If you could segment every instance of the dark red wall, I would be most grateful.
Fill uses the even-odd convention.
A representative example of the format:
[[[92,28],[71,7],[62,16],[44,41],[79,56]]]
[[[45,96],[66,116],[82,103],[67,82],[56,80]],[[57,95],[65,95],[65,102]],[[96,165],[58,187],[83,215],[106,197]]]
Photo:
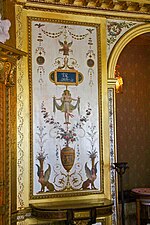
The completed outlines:
[[[124,189],[130,189],[134,187],[150,187],[150,41],[146,42],[136,38],[136,39],[126,46],[122,52],[119,58],[118,63],[120,66],[120,71],[123,77],[124,81],[123,93],[116,96],[117,110],[117,139],[118,161],[127,161],[129,166],[128,170],[124,176]]]

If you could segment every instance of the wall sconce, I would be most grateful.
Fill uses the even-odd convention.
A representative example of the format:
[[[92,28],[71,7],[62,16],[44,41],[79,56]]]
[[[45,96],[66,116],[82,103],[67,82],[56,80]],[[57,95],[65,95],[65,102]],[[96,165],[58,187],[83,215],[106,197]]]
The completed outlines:
[[[115,72],[116,84],[116,88],[115,86],[116,90],[116,93],[122,93],[123,91],[123,79],[120,74],[119,70],[120,66],[118,65],[116,65]]]

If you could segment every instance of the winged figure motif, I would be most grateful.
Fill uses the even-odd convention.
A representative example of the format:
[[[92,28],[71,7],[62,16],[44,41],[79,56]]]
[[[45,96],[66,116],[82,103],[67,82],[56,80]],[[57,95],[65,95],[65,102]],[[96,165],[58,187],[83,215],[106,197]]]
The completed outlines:
[[[94,184],[95,179],[96,181],[97,175],[97,163],[99,162],[96,162],[94,166],[90,169],[87,164],[87,161],[85,164],[85,171],[87,178],[88,179],[84,181],[82,187],[84,189],[96,189],[95,185]]]
[[[59,49],[60,53],[62,50],[64,56],[65,55],[69,55],[69,52],[73,52],[72,51],[70,48],[73,42],[72,41],[68,43],[66,40],[63,42],[59,40],[59,43],[62,47],[63,48]]]
[[[49,180],[51,172],[51,167],[49,163],[48,166],[48,167],[45,172],[44,172],[38,164],[36,164],[36,165],[38,169],[37,174],[39,178],[38,181],[41,185],[41,191],[39,192],[44,192],[45,190],[45,188],[46,186],[49,191],[54,191],[54,186],[51,182],[50,184]]]

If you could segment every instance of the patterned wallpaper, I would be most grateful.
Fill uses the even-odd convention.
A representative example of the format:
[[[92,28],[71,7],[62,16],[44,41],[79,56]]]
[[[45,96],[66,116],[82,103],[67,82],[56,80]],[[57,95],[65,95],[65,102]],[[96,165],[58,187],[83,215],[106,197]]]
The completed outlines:
[[[124,175],[124,189],[130,189],[136,187],[145,187],[150,186],[150,120],[150,65],[149,61],[150,57],[150,46],[140,46],[133,41],[125,47],[120,56],[118,63],[120,66],[120,71],[123,77],[124,81],[124,86],[122,94],[117,94],[117,137],[118,161],[124,161],[128,162],[129,168]]]

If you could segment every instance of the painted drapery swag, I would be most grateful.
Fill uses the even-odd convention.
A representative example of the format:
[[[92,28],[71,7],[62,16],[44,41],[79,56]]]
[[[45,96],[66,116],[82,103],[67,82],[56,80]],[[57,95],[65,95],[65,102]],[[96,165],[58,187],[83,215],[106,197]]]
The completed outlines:
[[[66,124],[69,123],[69,117],[72,117],[73,116],[72,111],[76,109],[77,107],[78,109],[78,113],[80,112],[80,108],[79,103],[80,103],[80,99],[78,96],[78,99],[74,99],[72,98],[69,90],[64,90],[64,91],[61,98],[58,99],[54,97],[53,100],[53,110],[54,114],[56,111],[56,107],[58,111],[59,109],[60,111],[65,113],[65,122]],[[60,100],[61,101],[61,105],[60,106],[57,102],[57,100]],[[76,101],[76,104],[74,105],[73,106],[72,101]]]
[[[97,38],[99,32],[96,26],[91,26],[87,25],[60,23],[53,21],[46,22],[32,18],[31,22],[32,32],[31,40],[32,44],[32,96],[33,102],[32,111],[33,147],[32,151],[33,163],[33,175],[32,179],[33,183],[33,195],[38,196],[44,194],[45,192],[49,194],[54,193],[72,191],[100,190],[100,139],[99,108],[98,63]]]

